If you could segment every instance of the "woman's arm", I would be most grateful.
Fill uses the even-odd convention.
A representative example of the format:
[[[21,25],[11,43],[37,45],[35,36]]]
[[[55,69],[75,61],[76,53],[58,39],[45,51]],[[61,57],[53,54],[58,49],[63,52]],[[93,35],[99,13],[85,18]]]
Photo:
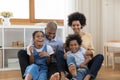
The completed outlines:
[[[82,41],[82,47],[83,47],[88,50],[91,50],[92,54],[89,55],[93,56],[94,52],[94,49],[92,37],[90,33],[85,33],[83,37],[82,35],[82,39],[83,43]]]
[[[95,49],[87,49],[87,52],[86,50],[85,56],[91,56],[89,57],[93,58],[94,50]]]
[[[46,61],[49,66],[50,62],[50,55],[46,52],[40,52],[39,56],[42,57],[47,57],[47,61]]]
[[[92,50],[86,50],[85,55],[84,53],[85,61],[79,65],[81,66],[79,67],[85,67],[91,59],[91,55],[94,54],[90,51]]]

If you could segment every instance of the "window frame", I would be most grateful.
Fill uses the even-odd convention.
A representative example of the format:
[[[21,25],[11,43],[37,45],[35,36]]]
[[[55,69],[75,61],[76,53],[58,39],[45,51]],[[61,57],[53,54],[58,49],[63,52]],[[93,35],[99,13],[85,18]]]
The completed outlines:
[[[29,0],[29,19],[19,19],[19,18],[17,18],[15,19],[15,18],[10,19],[10,20],[12,24],[26,24],[26,25],[29,25],[30,24],[31,25],[31,24],[35,24],[35,23],[46,23],[51,21],[55,21],[58,25],[63,26],[64,25],[64,20],[61,19],[57,19],[57,20],[56,19],[35,19],[35,6],[34,6],[34,0]],[[0,23],[2,23],[0,22]],[[1,21],[1,20],[0,20]]]

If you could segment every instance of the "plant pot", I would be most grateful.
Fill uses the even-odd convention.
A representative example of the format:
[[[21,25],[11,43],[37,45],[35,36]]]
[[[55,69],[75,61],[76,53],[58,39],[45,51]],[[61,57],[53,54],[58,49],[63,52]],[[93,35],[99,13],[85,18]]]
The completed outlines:
[[[11,25],[10,20],[10,18],[6,17],[7,18],[3,18],[2,22],[4,24],[2,25],[6,27]]]

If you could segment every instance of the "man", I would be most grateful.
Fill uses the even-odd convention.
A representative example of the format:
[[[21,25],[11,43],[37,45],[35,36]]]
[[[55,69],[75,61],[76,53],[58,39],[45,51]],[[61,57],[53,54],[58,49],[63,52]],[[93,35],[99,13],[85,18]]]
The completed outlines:
[[[49,66],[48,77],[50,78],[52,74],[54,74],[56,72],[60,72],[61,78],[63,78],[63,80],[65,80],[64,77],[64,64],[65,66],[63,59],[64,61],[63,57],[64,53],[63,48],[63,43],[61,39],[56,35],[57,29],[57,24],[53,22],[49,22],[46,27],[45,30],[45,43],[51,46],[55,52],[55,58],[52,58],[52,61]],[[20,50],[18,53],[19,62],[21,70],[22,76],[24,78],[23,74],[24,74],[26,67],[30,64],[29,61],[29,55],[28,57],[29,52],[29,48],[28,46],[27,51],[25,50]],[[31,45],[34,43],[31,41],[30,44]]]

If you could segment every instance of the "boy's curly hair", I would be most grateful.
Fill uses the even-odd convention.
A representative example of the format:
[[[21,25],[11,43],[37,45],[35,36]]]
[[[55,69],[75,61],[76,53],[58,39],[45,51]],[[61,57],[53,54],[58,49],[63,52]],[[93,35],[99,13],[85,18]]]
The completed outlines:
[[[65,41],[66,45],[66,47],[69,48],[70,42],[70,41],[75,40],[76,40],[79,45],[83,44],[82,43],[82,40],[79,34],[72,34],[68,35],[68,37],[66,39],[66,43]]]

